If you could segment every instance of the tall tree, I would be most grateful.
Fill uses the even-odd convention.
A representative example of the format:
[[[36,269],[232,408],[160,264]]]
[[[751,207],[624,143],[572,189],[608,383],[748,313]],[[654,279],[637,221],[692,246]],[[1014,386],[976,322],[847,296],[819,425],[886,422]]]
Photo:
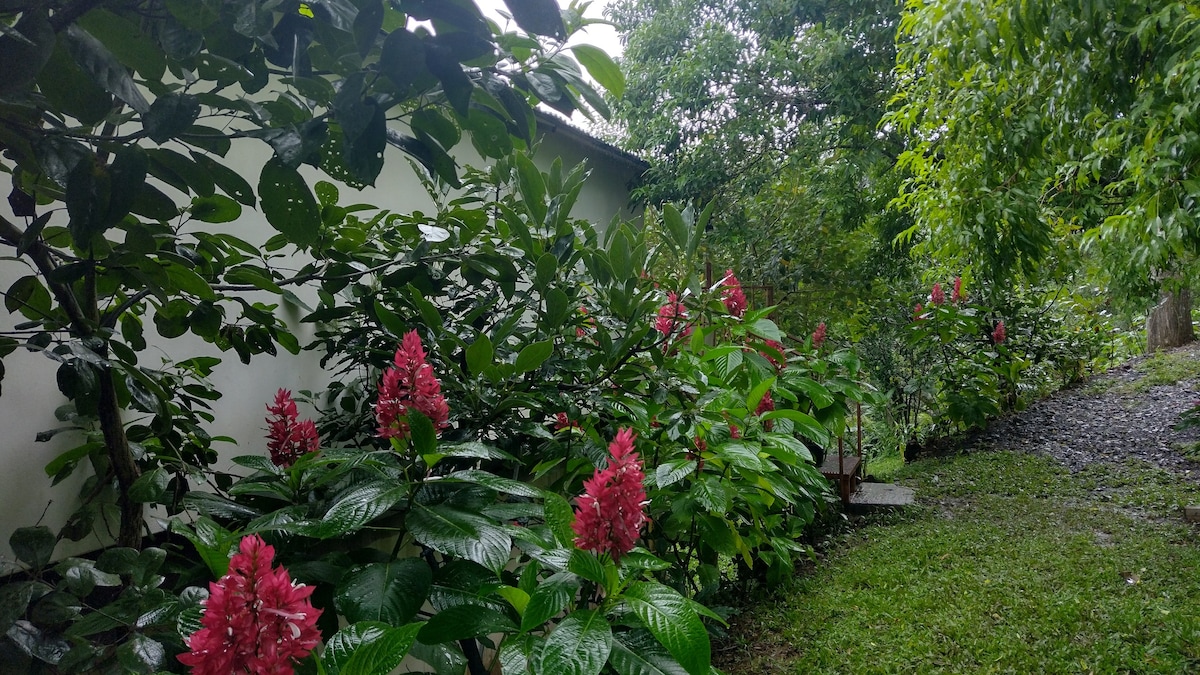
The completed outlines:
[[[902,25],[898,68],[903,103],[890,122],[911,133],[912,145],[901,161],[913,173],[903,199],[932,240],[968,250],[997,284],[1019,271],[1034,271],[1057,238],[1070,237],[1102,255],[1114,289],[1120,296],[1148,298],[1161,288],[1163,296],[1151,319],[1150,349],[1192,339],[1186,273],[1200,247],[1200,182],[1196,177],[1200,153],[1200,19],[1194,3],[1141,0],[1073,0],[1056,4],[1013,0],[936,0],[910,4]]]
[[[618,0],[608,9],[627,42],[622,62],[627,82],[625,96],[614,110],[626,133],[621,143],[656,160],[643,191],[650,200],[718,201],[709,251],[717,262],[737,266],[752,280],[825,297],[849,289],[844,275],[822,272],[860,268],[876,253],[888,253],[893,233],[904,228],[885,209],[896,187],[888,172],[901,148],[896,135],[878,126],[893,91],[894,36],[900,11],[891,1],[830,2],[801,0],[753,2]],[[864,240],[831,247],[830,243],[845,237]]]

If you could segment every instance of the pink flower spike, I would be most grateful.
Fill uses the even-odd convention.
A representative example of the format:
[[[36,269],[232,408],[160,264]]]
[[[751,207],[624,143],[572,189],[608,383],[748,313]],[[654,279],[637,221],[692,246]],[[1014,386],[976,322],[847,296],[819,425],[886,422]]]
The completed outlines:
[[[440,391],[440,383],[434,373],[431,365],[426,362],[426,355],[417,332],[413,330],[405,335],[394,356],[394,367],[385,370],[378,388],[379,394],[375,409],[379,438],[407,438],[410,432],[407,418],[410,408],[429,418],[437,432],[448,427],[449,407]]]
[[[945,295],[940,283],[940,282],[933,284],[930,299],[931,304],[938,306],[944,304],[946,300]]]
[[[669,292],[666,304],[659,309],[654,328],[665,336],[671,336],[678,332],[679,337],[685,337],[691,334],[694,327],[687,323],[687,313],[686,309],[675,292]]]
[[[917,321],[922,320],[926,317],[923,316],[923,305],[919,303],[914,307],[913,314],[913,319]]]
[[[814,348],[819,350],[822,346],[826,338],[826,326],[825,322],[821,322],[813,333],[812,336],[812,344]]]
[[[230,559],[229,572],[219,580],[210,584],[210,591],[201,620],[201,628],[185,640],[190,651],[177,657],[183,664],[191,667],[193,675],[293,675],[295,662],[307,656],[320,641],[321,635],[315,624],[322,611],[313,607],[309,598],[314,590],[312,586],[294,585],[287,570],[282,567],[272,567],[274,549],[255,534],[242,538],[238,553]]]
[[[310,420],[299,420],[297,407],[290,391],[282,388],[277,391],[273,404],[267,404],[268,414],[266,421],[268,425],[267,444],[273,464],[283,467],[291,466],[301,455],[319,450],[319,439],[314,423]]]
[[[991,336],[994,344],[998,345],[1003,343],[1007,339],[1006,330],[1004,322],[1002,320],[997,322]]]
[[[599,554],[609,554],[615,562],[634,548],[642,527],[647,521],[645,509],[647,503],[642,465],[634,448],[635,435],[630,428],[620,429],[609,447],[610,456],[607,468],[595,470],[592,478],[584,481],[585,492],[578,497],[573,529],[577,536],[575,546]]]
[[[965,296],[962,292],[962,279],[960,275],[954,279],[951,298],[951,302],[957,304],[966,300]]]
[[[732,270],[726,270],[726,277],[723,283],[722,301],[730,315],[740,318],[745,314],[747,307],[747,300],[745,295],[741,288],[741,284],[734,274]]]
[[[755,411],[756,416],[761,415],[767,412],[775,410],[775,405],[770,390],[767,390],[764,394]],[[773,430],[773,420],[765,420],[762,427],[767,431]]]
[[[731,439],[741,439],[741,433],[739,427],[735,424],[730,424],[730,435]]]

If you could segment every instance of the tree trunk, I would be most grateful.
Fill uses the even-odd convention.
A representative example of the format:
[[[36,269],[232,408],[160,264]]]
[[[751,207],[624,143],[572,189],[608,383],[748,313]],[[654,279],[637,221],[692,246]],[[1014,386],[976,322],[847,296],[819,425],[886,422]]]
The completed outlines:
[[[1192,342],[1195,338],[1191,318],[1191,299],[1190,290],[1185,286],[1173,292],[1164,290],[1159,303],[1151,309],[1146,323],[1147,353],[1152,353],[1159,349],[1172,348]]]

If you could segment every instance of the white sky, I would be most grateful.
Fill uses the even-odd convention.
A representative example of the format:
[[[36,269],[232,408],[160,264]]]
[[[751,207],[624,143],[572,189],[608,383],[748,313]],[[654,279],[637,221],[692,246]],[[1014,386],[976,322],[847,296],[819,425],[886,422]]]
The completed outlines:
[[[615,58],[621,54],[621,45],[615,29],[606,25],[594,25],[586,28],[575,36],[569,44],[589,44],[599,47]],[[503,26],[505,20],[497,13],[497,9],[507,11],[507,7],[502,0],[475,0],[477,4],[485,14],[494,19]],[[603,19],[603,9],[608,4],[606,0],[594,0],[585,13],[585,17]],[[569,4],[569,0],[559,0],[559,4],[564,7]]]

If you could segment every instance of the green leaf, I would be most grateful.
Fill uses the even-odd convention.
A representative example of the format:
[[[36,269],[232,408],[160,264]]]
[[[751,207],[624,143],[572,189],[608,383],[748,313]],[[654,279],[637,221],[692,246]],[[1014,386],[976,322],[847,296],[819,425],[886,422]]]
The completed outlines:
[[[621,70],[606,52],[592,45],[578,45],[571,48],[575,56],[593,78],[616,98],[622,98],[625,87],[625,79]]]
[[[273,158],[264,165],[260,175],[258,188],[262,210],[269,223],[292,243],[300,247],[306,247],[316,241],[321,223],[320,211],[316,201],[303,178],[295,169],[287,166],[277,158]]]
[[[545,222],[547,213],[546,198],[546,187],[540,170],[535,166],[530,158],[523,153],[519,153],[514,157],[518,175],[518,188],[521,194],[522,202],[532,219],[534,224],[539,225]]]
[[[252,187],[241,175],[213,159],[207,155],[192,151],[191,156],[196,163],[209,174],[216,185],[228,195],[243,205],[254,207],[256,203],[256,197]]]
[[[530,596],[522,617],[520,629],[523,632],[534,630],[559,614],[566,608],[579,586],[572,574],[559,572],[540,582]]]
[[[24,616],[30,602],[33,598],[35,591],[41,590],[43,593],[49,589],[38,582],[28,581],[9,581],[0,586],[0,631],[7,633],[10,627],[19,619]]]
[[[598,675],[607,661],[612,648],[612,634],[611,627],[599,612],[592,610],[579,610],[567,616],[548,636],[538,658],[534,672],[548,675]]]
[[[412,647],[417,634],[422,626],[421,622],[386,630],[376,639],[358,646],[349,660],[337,671],[339,675],[387,675],[399,666]]]
[[[543,491],[523,481],[501,477],[485,471],[476,469],[469,469],[448,474],[444,480],[459,480],[485,486],[502,493],[531,498],[538,498],[543,495]]]
[[[690,675],[708,675],[711,663],[711,646],[708,632],[687,599],[668,587],[652,582],[635,582],[624,592],[623,601],[654,636],[679,662]]]
[[[545,496],[543,506],[547,525],[554,534],[557,541],[560,545],[567,546],[573,542],[575,537],[572,527],[574,520],[574,510],[564,497],[549,491]]]
[[[62,471],[68,467],[72,467],[81,460],[86,457],[92,452],[102,449],[106,447],[102,442],[92,442],[78,446],[59,455],[48,463],[44,470],[48,477],[55,477]]]
[[[79,25],[103,43],[120,62],[134,69],[147,81],[160,81],[165,73],[166,61],[163,51],[155,42],[148,31],[143,31],[140,26],[103,8],[95,8],[79,19]]]
[[[609,260],[615,276],[618,281],[623,281],[634,276],[634,272],[631,258],[630,243],[624,228],[617,230],[610,243],[608,251]]]
[[[338,585],[334,599],[338,611],[351,623],[363,621],[380,621],[392,625],[402,624],[412,619],[427,599],[432,585],[433,575],[428,565],[419,558],[407,558],[391,562],[370,564],[351,570]]]
[[[191,527],[178,520],[172,520],[170,527],[171,531],[179,534],[192,543],[200,557],[208,567],[214,578],[221,578],[228,570],[231,551],[238,536],[222,527],[210,518],[200,517]]]
[[[117,650],[118,660],[127,673],[143,673],[148,674],[158,672],[166,658],[166,651],[163,645],[159,642],[140,634],[134,634],[130,639],[119,646]]]
[[[98,40],[77,24],[71,24],[66,30],[68,50],[79,67],[106,90],[123,101],[138,113],[144,114],[149,111],[151,104],[147,101],[123,64]]]
[[[603,585],[607,580],[607,574],[604,566],[595,553],[579,549],[573,549],[570,554],[567,569],[571,572],[587,580]]]
[[[494,355],[494,351],[492,343],[486,333],[481,333],[479,337],[466,350],[466,361],[469,372],[475,375],[479,375],[483,373],[485,369],[493,365]]]
[[[203,514],[223,518],[254,518],[262,514],[256,510],[220,496],[208,493],[194,491],[187,494],[184,498],[185,505],[198,511]]]
[[[753,387],[748,394],[747,399],[747,409],[751,411],[756,410],[763,397],[771,388],[775,382],[776,378],[772,376],[765,379],[760,382]]]
[[[34,526],[17,528],[10,537],[9,544],[16,559],[35,569],[39,569],[45,566],[50,560],[57,542],[57,538],[47,526]]]
[[[157,143],[161,144],[190,129],[198,118],[201,111],[199,100],[193,95],[181,93],[174,93],[157,98],[143,118],[144,129],[148,137]]]
[[[36,276],[31,275],[20,278],[9,287],[4,299],[5,309],[11,313],[19,313],[26,318],[32,321],[40,321],[49,317],[51,308],[51,297],[48,291]]]
[[[549,36],[561,40],[566,39],[566,29],[563,23],[558,3],[554,0],[505,0],[505,3],[511,11],[514,19],[521,28],[530,34]]]
[[[508,633],[517,631],[517,627],[508,617],[492,608],[479,605],[465,604],[445,608],[433,616],[420,631],[417,638],[424,644],[434,644],[483,637],[493,633]]]
[[[456,145],[461,138],[461,130],[459,126],[445,116],[436,108],[424,108],[415,112],[410,119],[410,125],[414,131],[420,131],[436,141],[444,149],[449,149]]]
[[[651,644],[627,644],[619,637],[614,639],[613,649],[610,658],[610,664],[619,675],[686,675],[684,668],[673,658],[647,636],[646,642]]]
[[[130,487],[128,492],[129,500],[140,503],[152,503],[157,502],[161,499],[167,488],[169,480],[168,472],[162,467],[157,467],[138,477]]]
[[[812,417],[800,411],[788,409],[781,409],[764,413],[760,418],[764,420],[779,419],[787,419],[794,422],[799,432],[806,437],[821,445],[829,444],[830,438],[830,432]]]
[[[410,429],[410,440],[411,446],[416,453],[422,455],[433,453],[437,448],[437,432],[431,420],[420,412],[410,408],[407,415]]]
[[[756,321],[749,328],[751,332],[765,339],[780,341],[784,340],[785,337],[782,332],[774,322],[768,319],[763,318]]]
[[[29,6],[22,12],[20,20],[0,37],[0,63],[5,64],[5,76],[0,79],[0,97],[23,89],[32,83],[51,57],[55,48],[55,31],[48,19],[46,8]]]
[[[662,212],[663,220],[673,243],[678,251],[682,252],[688,250],[689,238],[689,234],[687,226],[680,212],[672,205],[668,203],[663,206]]]
[[[499,574],[509,559],[512,546],[511,538],[503,528],[477,514],[444,505],[426,506],[417,504],[407,516],[406,523],[416,541],[447,555],[453,555],[473,561]]]
[[[366,57],[374,47],[382,29],[385,13],[383,3],[378,0],[368,0],[361,4],[353,24],[353,32],[360,57]]]
[[[229,197],[214,194],[210,196],[194,198],[189,211],[193,218],[202,222],[211,223],[222,223],[236,221],[241,215],[242,210],[240,204]]]
[[[436,81],[429,72],[425,64],[425,49],[422,39],[405,29],[397,29],[390,32],[383,44],[379,64],[380,70],[396,87],[400,96],[406,96],[429,87]]]
[[[385,513],[408,496],[408,487],[403,485],[397,486],[385,481],[379,481],[356,487],[343,495],[330,507],[320,521],[314,524],[307,524],[296,527],[298,532],[321,539],[326,539],[342,536],[356,531],[374,519]]]
[[[343,666],[351,659],[355,651],[361,646],[376,641],[387,631],[393,628],[387,624],[380,622],[356,622],[341,629],[327,641],[321,656],[321,662],[328,675],[339,675]]]
[[[530,344],[523,348],[518,355],[514,365],[516,374],[523,373],[538,368],[550,357],[553,352],[553,342],[549,340]]]

